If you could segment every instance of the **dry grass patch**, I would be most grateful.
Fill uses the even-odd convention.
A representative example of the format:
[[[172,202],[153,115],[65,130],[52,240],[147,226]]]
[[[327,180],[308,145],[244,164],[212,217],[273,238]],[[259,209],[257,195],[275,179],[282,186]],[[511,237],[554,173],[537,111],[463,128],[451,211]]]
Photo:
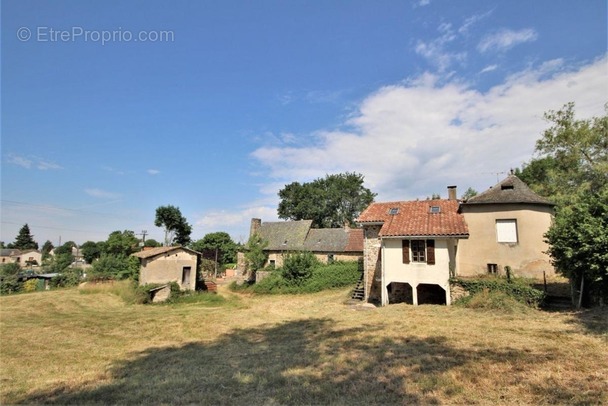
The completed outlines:
[[[82,295],[76,289],[0,298],[1,313],[2,403],[207,404],[372,404],[443,403],[473,404],[554,403],[583,404],[608,402],[608,340],[600,316],[591,316],[593,329],[580,313],[547,313],[534,310],[520,315],[451,307],[395,305],[369,311],[356,311],[344,304],[348,291],[303,295],[262,297],[238,295],[219,290],[229,303],[236,302],[240,305],[210,308],[194,304],[163,306],[125,305],[115,294],[99,293]]]

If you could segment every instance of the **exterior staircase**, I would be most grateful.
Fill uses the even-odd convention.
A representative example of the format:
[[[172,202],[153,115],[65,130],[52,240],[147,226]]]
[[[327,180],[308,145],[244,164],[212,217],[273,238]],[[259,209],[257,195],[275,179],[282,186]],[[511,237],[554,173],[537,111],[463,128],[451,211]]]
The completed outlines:
[[[351,299],[355,300],[359,300],[363,301],[365,292],[364,293],[364,288],[363,273],[361,273],[361,276],[357,283],[356,287],[355,287],[351,296]]]

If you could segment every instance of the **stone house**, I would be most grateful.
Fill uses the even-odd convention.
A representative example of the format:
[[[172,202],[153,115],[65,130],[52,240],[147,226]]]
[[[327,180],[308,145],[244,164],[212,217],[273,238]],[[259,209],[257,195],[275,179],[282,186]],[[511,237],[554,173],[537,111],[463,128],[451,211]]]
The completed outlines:
[[[459,202],[456,197],[456,186],[448,187],[448,199],[383,203],[372,203],[357,219],[364,229],[364,278],[365,300],[384,304],[404,302],[412,304],[430,303],[451,304],[449,280],[451,276],[477,276],[487,274],[504,274],[506,265],[510,267],[513,275],[542,279],[544,274],[555,274],[549,258],[545,253],[547,246],[543,236],[552,222],[553,204],[533,192],[523,181],[512,174],[495,186],[466,201]]]
[[[262,223],[261,219],[251,219],[250,236],[257,234],[268,243],[265,251],[268,256],[265,266],[282,266],[284,255],[291,252],[304,251],[312,252],[322,263],[330,263],[334,261],[357,261],[363,255],[363,229],[353,229],[347,226],[343,228],[330,228],[318,229],[312,228],[312,220],[269,222]],[[246,269],[244,253],[239,253],[237,259],[237,268],[242,274]]]
[[[177,282],[182,290],[196,290],[197,272],[199,268],[201,253],[181,246],[175,246],[173,247],[160,247],[148,249],[132,254],[134,256],[140,259],[140,267],[139,284],[144,285],[154,283],[161,284],[173,282]]]
[[[469,232],[463,215],[458,211],[459,205],[453,188],[450,193],[451,199],[447,200],[440,199],[381,203],[373,203],[359,216],[358,221],[364,229],[364,300],[384,305],[403,302],[417,305],[425,303],[450,304],[449,277],[455,273],[458,246],[461,241],[469,237]]]
[[[463,276],[473,276],[487,273],[504,275],[506,266],[510,267],[514,275],[540,279],[545,275],[554,275],[555,271],[546,252],[549,246],[544,240],[544,235],[551,225],[554,209],[554,204],[533,192],[525,183],[516,176],[512,174],[496,185],[460,204],[460,210],[469,228],[470,238],[460,244],[458,255],[458,275]]]
[[[31,265],[38,266],[42,264],[42,254],[40,251],[33,249],[22,250],[16,249],[0,249],[0,263],[16,263],[23,267],[29,266]]]

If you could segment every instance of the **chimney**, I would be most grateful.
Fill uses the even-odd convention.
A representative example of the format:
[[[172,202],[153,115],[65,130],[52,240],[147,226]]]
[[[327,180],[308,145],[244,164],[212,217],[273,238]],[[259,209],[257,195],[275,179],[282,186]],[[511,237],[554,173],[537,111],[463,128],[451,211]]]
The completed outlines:
[[[250,237],[257,233],[258,232],[260,228],[262,223],[261,219],[257,218],[252,218],[251,220],[250,233]]]
[[[455,186],[449,186],[447,187],[448,191],[448,200],[457,200],[457,186],[453,185]]]

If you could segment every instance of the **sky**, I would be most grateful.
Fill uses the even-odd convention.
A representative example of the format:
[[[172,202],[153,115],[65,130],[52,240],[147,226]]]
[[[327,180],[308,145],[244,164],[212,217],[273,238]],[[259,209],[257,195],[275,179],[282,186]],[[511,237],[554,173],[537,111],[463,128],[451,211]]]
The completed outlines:
[[[172,1],[2,0],[1,5],[1,241],[11,243],[26,222],[38,243],[104,241],[113,230],[131,230],[162,242],[163,230],[153,224],[157,206],[176,205],[193,228],[193,241],[211,232],[227,231],[237,243],[247,240],[251,217],[277,222],[278,191],[290,182],[308,182],[328,174],[355,172],[364,175],[366,187],[377,193],[376,201],[422,199],[437,193],[446,198],[448,185],[457,185],[459,196],[469,187],[483,191],[534,157],[535,142],[550,125],[543,114],[573,101],[579,120],[603,115],[608,98],[607,1],[541,0],[292,1],[182,0]]]

